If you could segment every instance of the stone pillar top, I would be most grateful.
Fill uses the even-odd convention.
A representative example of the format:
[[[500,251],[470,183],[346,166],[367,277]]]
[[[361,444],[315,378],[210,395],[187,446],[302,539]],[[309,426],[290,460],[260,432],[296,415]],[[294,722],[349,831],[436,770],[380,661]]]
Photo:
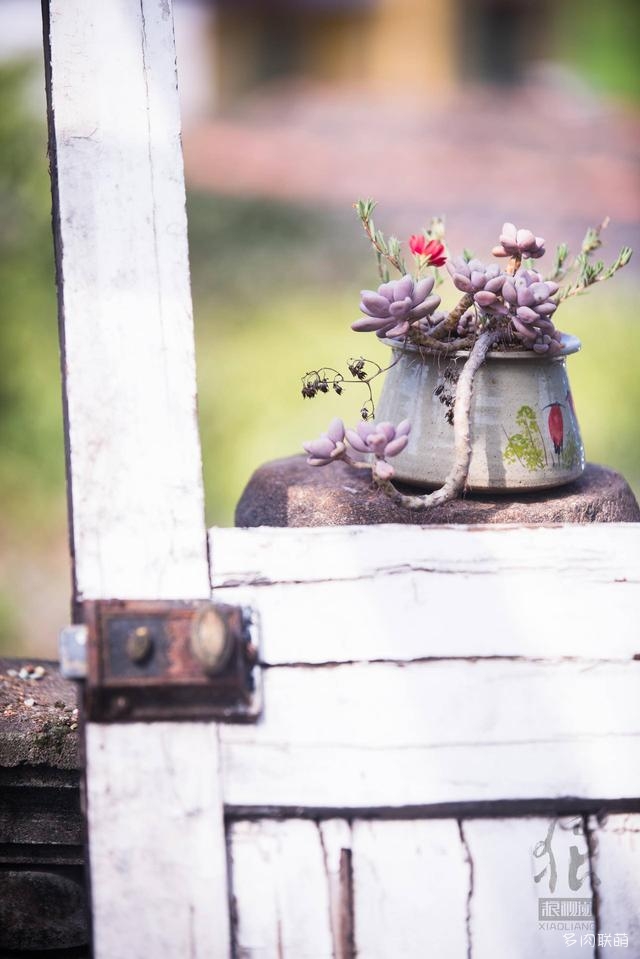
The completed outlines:
[[[294,527],[395,523],[423,525],[442,524],[482,524],[486,523],[541,524],[609,522],[640,522],[640,508],[629,485],[619,473],[600,465],[588,464],[582,476],[570,484],[549,490],[493,495],[467,494],[463,498],[434,508],[414,512],[395,505],[374,487],[367,472],[357,470],[340,461],[323,468],[309,468],[303,455],[268,462],[255,471],[241,497],[236,510],[235,525],[248,527],[261,526]]]

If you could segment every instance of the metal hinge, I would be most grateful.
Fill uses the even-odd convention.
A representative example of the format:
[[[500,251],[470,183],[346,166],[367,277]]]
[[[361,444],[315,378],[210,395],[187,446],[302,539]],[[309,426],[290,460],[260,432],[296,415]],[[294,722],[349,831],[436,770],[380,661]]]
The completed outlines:
[[[158,601],[128,601],[93,601],[80,604],[82,623],[62,629],[60,637],[61,672],[68,678],[84,680],[84,705],[87,719],[99,722],[166,720],[211,720],[241,722],[255,721],[261,712],[261,683],[258,662],[258,630],[255,615],[247,608],[206,602]]]

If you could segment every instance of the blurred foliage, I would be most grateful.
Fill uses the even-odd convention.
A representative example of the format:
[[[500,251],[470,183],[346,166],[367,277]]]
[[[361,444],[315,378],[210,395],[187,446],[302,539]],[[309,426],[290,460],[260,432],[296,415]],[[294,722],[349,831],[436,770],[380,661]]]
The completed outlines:
[[[50,219],[50,191],[46,155],[46,136],[43,123],[32,117],[26,102],[29,88],[30,68],[23,64],[11,64],[0,67],[0,494],[5,516],[30,528],[53,521],[58,523],[63,510],[63,479],[64,475],[53,258]]]
[[[635,317],[638,292],[637,281],[625,275],[562,304],[558,311],[556,326],[581,338],[583,351],[567,361],[574,399],[584,441],[587,459],[608,465],[621,471],[633,487],[636,495],[640,495],[640,419],[637,412],[640,399],[640,327]]]
[[[0,592],[0,656],[8,656],[15,655],[16,647],[16,640],[19,635],[19,627],[16,621],[16,612],[15,605],[10,594],[4,588]]]
[[[604,90],[632,99],[640,98],[640,71],[638,64],[640,45],[640,5],[637,0],[610,0],[606,3],[596,0],[565,0],[554,5],[554,19],[556,31],[556,53],[558,57],[578,69],[589,83]]]
[[[233,523],[233,508],[246,481],[259,462],[298,451],[302,440],[323,429],[328,416],[343,414],[355,419],[366,392],[354,385],[341,399],[334,395],[302,402],[300,376],[321,364],[346,367],[346,359],[365,349],[372,358],[386,355],[383,347],[348,330],[357,313],[357,292],[362,284],[374,282],[375,267],[352,211],[330,212],[290,204],[253,199],[243,200],[199,194],[190,196],[188,205],[192,277],[196,323],[200,418],[209,522],[220,524]]]

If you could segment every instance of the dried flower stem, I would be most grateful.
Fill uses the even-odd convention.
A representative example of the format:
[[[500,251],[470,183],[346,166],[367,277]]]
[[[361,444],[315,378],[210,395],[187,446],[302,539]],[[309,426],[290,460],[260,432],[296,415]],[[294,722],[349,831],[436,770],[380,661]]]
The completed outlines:
[[[335,368],[325,366],[317,370],[307,371],[301,379],[303,385],[302,396],[311,398],[320,393],[329,393],[332,388],[340,396],[345,385],[354,384],[360,384],[365,386],[368,392],[368,398],[363,405],[361,412],[364,420],[375,414],[375,407],[371,385],[372,381],[395,366],[400,360],[402,354],[397,354],[388,365],[384,367],[372,360],[365,360],[361,358],[358,362],[360,369],[356,377],[348,379]],[[375,367],[375,371],[369,375],[365,373],[364,368],[365,363]],[[333,374],[331,378],[326,374]],[[349,362],[355,364],[353,360]]]
[[[379,480],[374,471],[373,478],[379,488],[397,505],[412,510],[419,510],[443,504],[456,498],[464,488],[467,479],[471,457],[471,438],[470,413],[473,384],[477,371],[482,365],[488,352],[501,336],[501,332],[493,330],[482,333],[476,341],[458,379],[454,409],[454,440],[455,456],[453,466],[441,488],[423,496],[404,494],[397,490],[389,480]]]

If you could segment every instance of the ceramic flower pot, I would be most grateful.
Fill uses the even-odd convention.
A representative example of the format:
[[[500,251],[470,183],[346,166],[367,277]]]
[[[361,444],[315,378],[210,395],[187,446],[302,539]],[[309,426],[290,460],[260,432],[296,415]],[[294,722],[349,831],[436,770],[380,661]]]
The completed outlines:
[[[526,489],[543,489],[565,484],[580,476],[584,468],[584,451],[566,370],[566,357],[580,349],[579,339],[563,334],[561,354],[551,359],[529,350],[490,353],[475,377],[471,410],[472,454],[467,485],[469,489],[505,492]],[[386,340],[399,362],[388,371],[376,412],[376,421],[400,422],[410,418],[412,428],[408,447],[393,460],[397,480],[414,485],[436,488],[442,484],[453,463],[454,453],[453,406],[457,378],[469,352],[463,350],[452,357],[445,357]]]

